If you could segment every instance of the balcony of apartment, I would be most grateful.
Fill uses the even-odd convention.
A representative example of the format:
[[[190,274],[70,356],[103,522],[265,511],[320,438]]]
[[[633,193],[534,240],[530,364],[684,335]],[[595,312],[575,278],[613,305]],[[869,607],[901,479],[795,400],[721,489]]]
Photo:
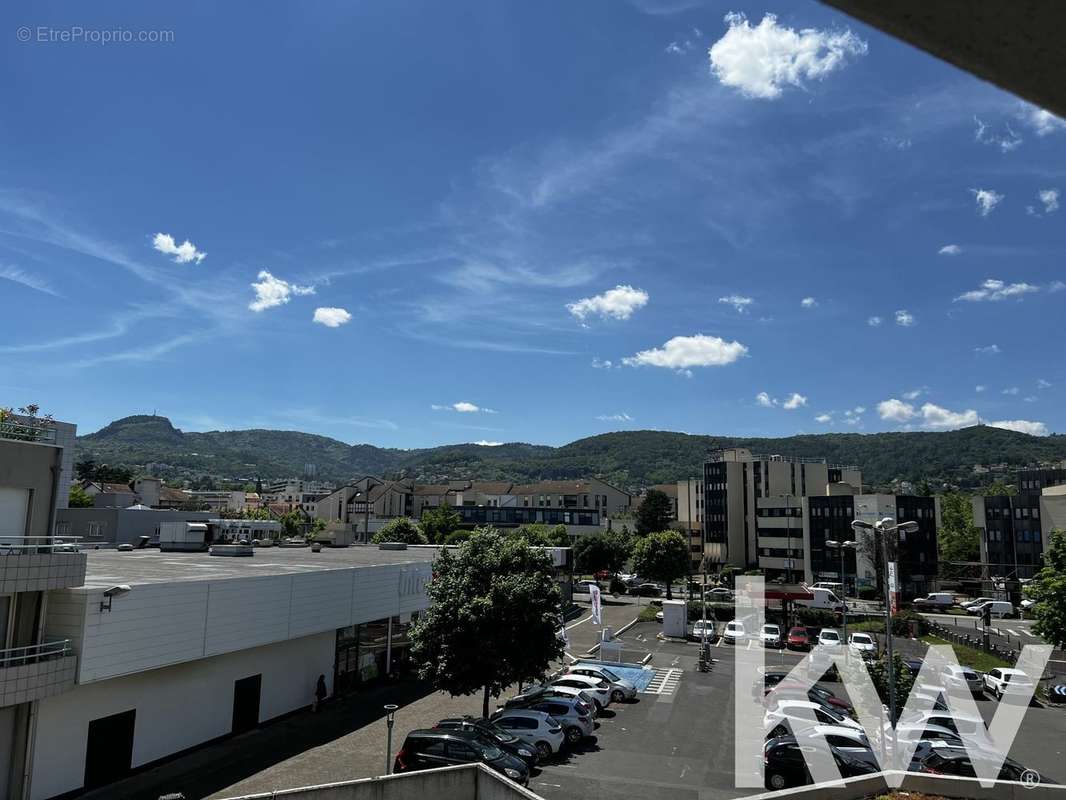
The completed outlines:
[[[70,639],[60,639],[23,647],[16,647],[0,650],[0,707],[7,707],[56,695],[71,689],[75,681],[77,658],[71,648]]]
[[[0,594],[23,592],[47,591],[52,589],[69,588],[83,585],[86,572],[86,554],[80,551],[79,537],[0,535]]]
[[[57,432],[55,427],[43,421],[34,422],[24,418],[8,416],[0,419],[0,439],[56,445]]]

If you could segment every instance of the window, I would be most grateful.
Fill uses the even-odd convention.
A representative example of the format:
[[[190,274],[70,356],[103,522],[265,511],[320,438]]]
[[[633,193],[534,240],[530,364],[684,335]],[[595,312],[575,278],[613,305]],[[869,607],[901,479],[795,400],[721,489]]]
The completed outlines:
[[[98,538],[102,536],[102,523],[98,521],[91,521],[87,523],[86,535],[89,537]]]
[[[445,754],[445,744],[443,740],[432,740],[427,743],[421,748],[421,752],[426,755],[441,756],[442,758]]]

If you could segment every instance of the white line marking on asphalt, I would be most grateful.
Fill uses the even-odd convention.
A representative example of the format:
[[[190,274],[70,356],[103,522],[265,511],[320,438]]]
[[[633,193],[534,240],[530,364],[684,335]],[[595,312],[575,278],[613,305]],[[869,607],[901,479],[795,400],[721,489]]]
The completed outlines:
[[[540,783],[539,781],[537,785],[555,788],[562,788],[561,785],[557,784],[541,782]]]
[[[1013,630],[1008,628],[1009,629],[1005,629],[1007,633],[1016,637],[1020,635],[1017,632]]]
[[[1024,633],[1028,636],[1032,638],[1039,638],[1029,630],[1023,627],[1022,632]]]
[[[591,614],[590,616],[584,619],[570,625],[566,627],[566,630],[569,630],[579,625],[589,621],[593,618]]]

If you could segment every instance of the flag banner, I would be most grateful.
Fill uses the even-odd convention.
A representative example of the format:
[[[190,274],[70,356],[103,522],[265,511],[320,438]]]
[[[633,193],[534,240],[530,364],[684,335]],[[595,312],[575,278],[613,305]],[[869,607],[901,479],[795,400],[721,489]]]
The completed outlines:
[[[590,585],[590,595],[592,618],[592,623],[599,626],[602,622],[602,618],[601,595],[600,588],[596,585]]]

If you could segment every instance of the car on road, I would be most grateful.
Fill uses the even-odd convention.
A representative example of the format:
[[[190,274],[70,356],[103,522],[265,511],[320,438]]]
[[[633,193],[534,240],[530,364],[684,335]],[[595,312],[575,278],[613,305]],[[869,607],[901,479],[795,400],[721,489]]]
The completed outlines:
[[[784,736],[768,741],[764,747],[764,775],[765,787],[769,790],[775,791],[813,783],[803,756],[803,746],[793,736]],[[842,777],[848,778],[871,774],[878,771],[877,767],[866,761],[854,758],[830,744],[830,751]]]
[[[768,738],[784,735],[789,732],[790,726],[795,732],[812,726],[812,722],[806,717],[806,711],[813,715],[813,724],[838,725],[862,730],[862,726],[852,718],[825,705],[807,700],[785,698],[778,702],[775,708],[768,709],[764,717],[764,729],[768,731]]]
[[[858,654],[865,658],[874,658],[877,654],[877,642],[872,634],[864,632],[859,632],[850,634],[848,646],[851,652]]]
[[[825,609],[840,613],[846,610],[845,604],[838,598],[834,592],[828,589],[810,587],[809,590],[812,596],[808,599],[798,599],[794,600],[794,604],[799,607]]]
[[[787,640],[787,648],[791,650],[809,650],[811,646],[811,638],[806,627],[796,626],[789,629]]]
[[[819,633],[817,646],[830,649],[836,649],[840,647],[842,643],[841,637],[839,631],[829,628],[825,628]]]
[[[1009,693],[1027,693],[1032,691],[1033,683],[1023,670],[1012,668],[994,668],[986,673],[984,677],[984,690],[998,699]]]
[[[743,623],[734,619],[726,624],[723,635],[723,640],[727,643],[734,644],[747,638],[747,634]]]
[[[651,597],[658,597],[662,594],[662,590],[657,584],[651,583],[642,583],[630,587],[630,594],[634,596]]]
[[[510,732],[503,729],[490,721],[469,716],[442,719],[433,727],[437,730],[456,730],[473,732],[485,743],[494,745],[519,758],[531,769],[538,763],[538,753],[535,748]]]
[[[775,624],[764,624],[759,635],[760,641],[763,647],[772,648],[779,648],[784,647],[784,641],[780,626]]]
[[[690,636],[697,640],[703,639],[704,637],[708,640],[713,642],[717,637],[717,626],[714,620],[701,619],[694,622]]]
[[[454,730],[420,729],[409,733],[395,759],[392,772],[398,773],[480,762],[523,786],[528,785],[530,771],[522,760],[493,745],[486,744],[473,732]]]
[[[967,607],[967,613],[976,616],[981,616],[988,609],[992,618],[1003,618],[1013,616],[1015,612],[1013,604],[1007,601],[996,601],[994,600],[983,603]]]
[[[544,689],[536,689],[507,700],[499,712],[509,711],[513,709],[524,709],[544,712],[560,722],[567,741],[572,744],[579,742],[582,738],[592,735],[595,729],[592,706],[577,698],[545,693]]]
[[[597,580],[586,580],[577,581],[575,585],[574,591],[578,593],[590,593],[590,589],[594,586],[602,590],[602,587]]]
[[[733,599],[733,592],[729,589],[725,587],[715,587],[706,592],[706,599],[709,601],[729,601]]]
[[[611,695],[610,684],[602,678],[595,678],[588,676],[569,674],[565,674],[560,677],[554,679],[549,682],[550,686],[555,687],[570,688],[585,692],[591,697],[598,712],[607,707],[611,701]]]
[[[490,723],[514,736],[536,750],[539,761],[543,761],[561,750],[566,738],[562,722],[546,713],[530,709],[509,709],[491,716]]]
[[[927,596],[913,600],[913,604],[915,608],[923,610],[936,610],[949,608],[955,604],[955,599],[953,594],[949,592],[936,592],[927,594]]]
[[[986,602],[991,602],[995,598],[987,597],[980,597],[960,603],[961,607],[968,610],[971,606],[980,605]]]
[[[611,694],[611,701],[615,703],[635,699],[637,694],[637,686],[630,681],[620,676],[609,668],[589,664],[579,663],[568,668],[568,674],[602,678],[609,683]]]
[[[953,688],[967,689],[974,694],[981,694],[985,688],[985,683],[981,676],[972,668],[958,665],[945,665],[942,670],[941,679],[946,687]]]
[[[909,771],[931,774],[971,778],[978,777],[972,759],[972,753],[961,747],[942,741],[933,740],[919,743],[912,759]],[[1055,785],[1054,781],[1008,757],[1002,762],[997,780],[1023,782],[1023,775],[1031,775],[1036,778],[1036,783]],[[996,757],[990,754],[989,759]]]

